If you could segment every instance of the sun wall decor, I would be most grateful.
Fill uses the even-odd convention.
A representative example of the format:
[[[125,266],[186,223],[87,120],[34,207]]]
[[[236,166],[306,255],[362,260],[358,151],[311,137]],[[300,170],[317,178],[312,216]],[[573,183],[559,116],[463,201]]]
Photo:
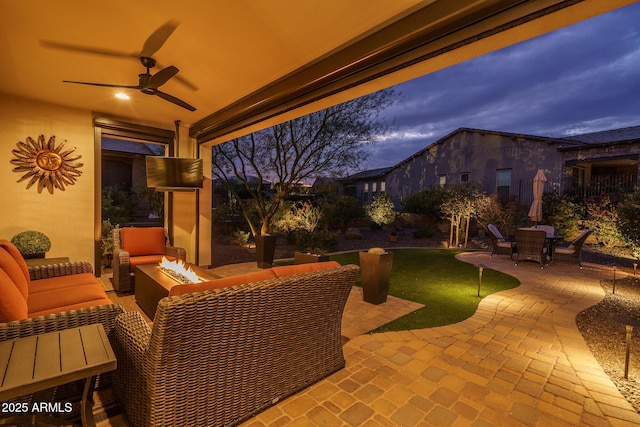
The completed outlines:
[[[27,190],[37,183],[37,189],[40,194],[45,187],[51,195],[55,188],[64,191],[66,186],[73,185],[77,178],[83,173],[79,170],[84,164],[75,162],[83,156],[73,154],[76,147],[64,150],[66,140],[56,146],[55,136],[51,136],[46,143],[44,135],[40,135],[37,141],[28,136],[26,142],[18,141],[16,149],[11,150],[15,157],[9,161],[16,166],[12,171],[25,174],[16,182],[21,182],[28,179]]]

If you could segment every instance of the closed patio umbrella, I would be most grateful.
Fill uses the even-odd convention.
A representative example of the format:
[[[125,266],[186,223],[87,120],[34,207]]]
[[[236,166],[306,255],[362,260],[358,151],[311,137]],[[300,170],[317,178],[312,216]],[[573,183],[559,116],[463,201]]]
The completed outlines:
[[[543,170],[539,169],[536,174],[533,180],[533,201],[528,215],[532,220],[537,222],[542,220],[542,199],[544,188],[545,183],[547,180]]]

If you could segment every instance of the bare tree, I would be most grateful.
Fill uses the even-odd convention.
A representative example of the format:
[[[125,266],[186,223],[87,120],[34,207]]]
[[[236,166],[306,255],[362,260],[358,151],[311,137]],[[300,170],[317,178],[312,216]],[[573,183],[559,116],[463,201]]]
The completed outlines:
[[[340,176],[349,171],[358,169],[367,158],[366,145],[373,143],[389,131],[389,125],[381,119],[381,112],[394,102],[395,92],[391,89],[387,89],[338,105],[331,107],[213,147],[212,173],[240,203],[243,214],[254,235],[269,234],[272,221],[285,196],[305,180],[319,176]],[[254,202],[260,224],[254,223],[249,214],[248,202]],[[238,183],[252,197],[248,200],[242,200],[238,193]]]

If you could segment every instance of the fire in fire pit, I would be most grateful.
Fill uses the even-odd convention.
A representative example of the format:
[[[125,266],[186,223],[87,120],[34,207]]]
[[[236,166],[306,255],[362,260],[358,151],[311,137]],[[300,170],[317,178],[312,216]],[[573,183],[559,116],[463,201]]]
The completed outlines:
[[[203,281],[191,268],[186,266],[182,260],[173,261],[169,261],[166,257],[162,257],[159,267],[162,272],[173,279],[182,284],[198,283]]]

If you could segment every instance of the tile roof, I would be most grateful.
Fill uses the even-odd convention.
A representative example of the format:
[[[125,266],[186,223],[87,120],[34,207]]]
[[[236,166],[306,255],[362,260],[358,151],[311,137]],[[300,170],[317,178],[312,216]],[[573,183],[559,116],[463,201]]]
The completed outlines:
[[[627,141],[636,140],[640,140],[640,126],[636,126],[632,127],[622,128],[589,133],[567,136],[563,138],[586,143],[606,143]]]
[[[375,169],[367,170],[342,178],[338,180],[342,181],[355,179],[357,180],[364,179],[368,179],[380,177],[384,175],[392,169],[392,167],[386,167],[382,168]]]

